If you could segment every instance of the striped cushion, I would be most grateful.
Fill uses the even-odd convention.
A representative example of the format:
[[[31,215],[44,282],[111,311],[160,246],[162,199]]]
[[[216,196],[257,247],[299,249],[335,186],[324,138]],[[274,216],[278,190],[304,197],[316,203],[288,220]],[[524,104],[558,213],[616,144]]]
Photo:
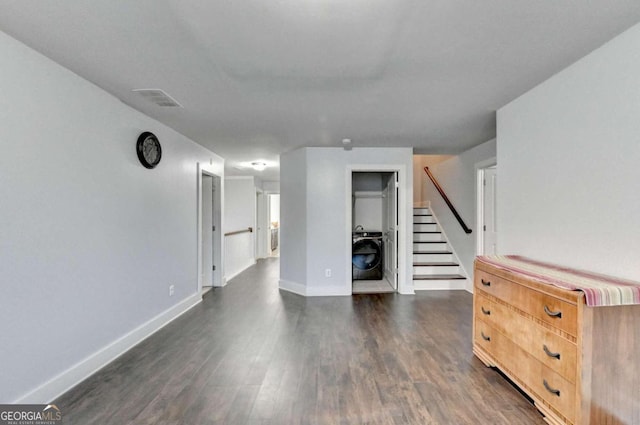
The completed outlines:
[[[477,260],[515,273],[523,275],[542,283],[549,284],[565,289],[582,291],[585,295],[587,305],[591,307],[640,304],[640,287],[639,283],[607,276],[540,262],[524,257],[512,255],[506,256],[478,256]]]

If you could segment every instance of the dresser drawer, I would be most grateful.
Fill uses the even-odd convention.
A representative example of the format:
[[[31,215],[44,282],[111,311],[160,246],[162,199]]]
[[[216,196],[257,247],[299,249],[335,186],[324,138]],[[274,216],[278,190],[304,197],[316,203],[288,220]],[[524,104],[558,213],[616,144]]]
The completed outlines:
[[[569,422],[574,423],[576,414],[576,390],[576,386],[543,364],[536,358],[495,329],[489,327],[490,339],[491,354],[495,357],[497,366],[505,371],[519,385],[528,391],[534,397],[544,401],[562,416],[566,417]]]
[[[490,317],[488,321],[495,330],[501,333],[553,371],[557,373],[572,383],[576,381],[577,353],[577,345],[548,329],[532,321],[508,306],[497,302],[490,302],[487,298],[480,296],[478,302],[484,304],[489,301],[488,307],[480,306]]]
[[[475,317],[488,323],[493,323],[493,317],[491,313],[493,308],[492,305],[493,302],[483,293],[480,291],[476,290],[474,297],[474,313]]]
[[[577,306],[565,301],[530,288],[480,270],[476,270],[474,276],[475,289],[479,290],[491,295],[540,320],[575,337],[577,333]]]
[[[494,332],[493,328],[488,324],[481,320],[475,320],[475,329],[474,342],[477,346],[481,347],[484,351],[492,355],[495,354],[492,343],[492,339]]]

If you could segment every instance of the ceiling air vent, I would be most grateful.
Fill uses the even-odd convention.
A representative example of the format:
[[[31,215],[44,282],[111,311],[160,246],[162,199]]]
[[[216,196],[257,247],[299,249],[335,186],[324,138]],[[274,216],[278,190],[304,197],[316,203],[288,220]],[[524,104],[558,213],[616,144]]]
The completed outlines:
[[[161,89],[134,89],[132,91],[140,95],[149,101],[159,106],[164,107],[178,107],[182,108],[183,106]]]

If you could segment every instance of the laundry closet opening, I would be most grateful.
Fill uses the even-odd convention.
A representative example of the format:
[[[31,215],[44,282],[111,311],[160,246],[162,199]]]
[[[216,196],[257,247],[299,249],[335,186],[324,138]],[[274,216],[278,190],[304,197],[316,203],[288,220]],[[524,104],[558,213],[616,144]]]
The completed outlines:
[[[351,219],[352,239],[352,293],[373,293],[396,292],[398,285],[398,257],[397,253],[398,229],[398,203],[397,172],[354,172],[352,174],[352,215]]]

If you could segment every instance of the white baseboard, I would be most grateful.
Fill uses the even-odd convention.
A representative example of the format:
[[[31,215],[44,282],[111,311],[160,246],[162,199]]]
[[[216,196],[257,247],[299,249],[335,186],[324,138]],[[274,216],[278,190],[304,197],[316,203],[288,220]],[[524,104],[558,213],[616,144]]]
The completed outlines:
[[[323,296],[351,296],[352,294],[351,287],[347,288],[343,287],[331,286],[326,287],[307,287],[306,295],[310,297]]]
[[[410,286],[410,287],[407,288],[407,287],[399,289],[398,292],[399,294],[404,295],[415,295],[415,288],[414,286]]]
[[[15,400],[12,404],[48,404],[135,346],[202,301],[201,294],[194,294],[163,312],[114,341],[97,352],[93,354],[31,391]]]
[[[326,287],[309,287],[300,283],[281,279],[279,282],[279,289],[307,297],[328,296],[351,296],[351,290],[344,287],[338,287],[334,286]]]
[[[306,296],[306,286],[299,283],[281,279],[279,281],[279,289],[299,295]]]

